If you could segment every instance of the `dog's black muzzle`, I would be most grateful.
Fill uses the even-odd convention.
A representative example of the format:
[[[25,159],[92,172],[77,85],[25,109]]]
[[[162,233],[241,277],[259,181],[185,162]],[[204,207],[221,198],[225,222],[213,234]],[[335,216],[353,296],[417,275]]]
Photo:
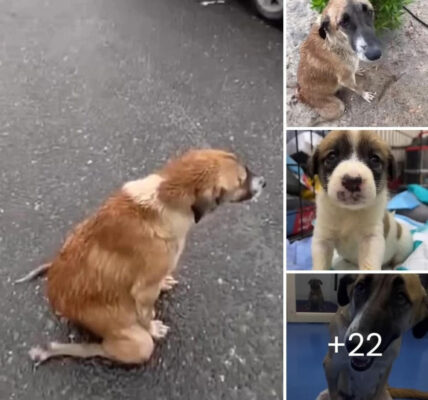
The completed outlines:
[[[375,359],[381,357],[373,356],[367,356],[374,348],[378,340],[372,337],[370,341],[366,340],[371,332],[361,333],[364,339],[363,343],[360,345],[360,338],[354,337],[350,341],[350,335],[346,338],[345,343],[346,350],[350,353],[358,347],[356,353],[360,354],[361,353],[365,355],[361,356],[350,356],[350,362],[353,369],[359,371],[365,371],[371,367]],[[381,338],[381,343],[374,353],[379,353],[383,355],[389,347],[400,335],[396,333],[388,334],[377,332]]]
[[[369,61],[374,61],[380,59],[382,55],[381,44],[380,40],[376,36],[374,28],[370,27],[366,27],[357,31],[355,37],[356,37],[354,46],[357,53],[362,54]]]

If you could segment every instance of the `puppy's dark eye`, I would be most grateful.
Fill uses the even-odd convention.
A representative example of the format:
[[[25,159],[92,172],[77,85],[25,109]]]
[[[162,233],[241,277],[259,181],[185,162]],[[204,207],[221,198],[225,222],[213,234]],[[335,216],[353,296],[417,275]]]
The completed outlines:
[[[345,26],[347,26],[348,25],[350,21],[350,17],[349,14],[345,13],[342,18],[340,24],[340,25]]]
[[[370,165],[373,167],[380,167],[382,163],[380,157],[374,154],[375,155],[371,155],[369,159]]]
[[[335,151],[331,151],[324,160],[327,165],[331,165],[335,163],[337,160],[338,156],[336,152]]]

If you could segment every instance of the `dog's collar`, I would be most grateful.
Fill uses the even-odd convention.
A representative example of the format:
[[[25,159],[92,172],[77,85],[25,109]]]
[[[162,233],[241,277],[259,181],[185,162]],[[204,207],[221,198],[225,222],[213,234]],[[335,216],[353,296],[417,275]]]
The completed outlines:
[[[192,214],[193,212],[194,220],[195,224],[197,224],[201,219],[203,215],[203,214],[199,208],[193,205],[191,207]]]

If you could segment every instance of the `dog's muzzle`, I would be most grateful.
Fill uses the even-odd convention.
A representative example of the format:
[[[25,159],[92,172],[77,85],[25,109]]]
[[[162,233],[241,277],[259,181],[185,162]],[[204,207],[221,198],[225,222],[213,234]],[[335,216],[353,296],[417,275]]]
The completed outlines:
[[[257,199],[261,194],[263,190],[266,186],[266,181],[264,177],[253,176],[251,180],[250,187],[251,198],[253,199]]]
[[[351,361],[350,362],[353,369],[360,372],[365,371],[370,368],[374,361],[374,357],[361,356],[363,357],[351,357]]]
[[[349,355],[350,363],[352,368],[357,371],[364,371],[370,368],[373,363],[374,359],[373,357],[369,357],[365,355],[363,356],[353,356]],[[346,350],[350,353],[357,348],[360,342],[356,339],[350,340],[348,336],[345,342]],[[371,348],[367,346],[367,343],[364,343],[361,347],[361,351],[357,351],[360,353],[366,354]]]
[[[380,59],[382,55],[381,44],[377,37],[375,35],[372,31],[361,32],[361,33],[357,38],[355,42],[355,48],[358,56],[361,60],[366,61],[374,61]]]

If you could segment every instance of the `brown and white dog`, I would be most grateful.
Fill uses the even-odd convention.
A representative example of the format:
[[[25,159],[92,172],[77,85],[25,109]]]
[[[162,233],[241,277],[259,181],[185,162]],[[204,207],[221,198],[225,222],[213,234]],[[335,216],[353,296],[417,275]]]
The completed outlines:
[[[416,338],[422,338],[428,331],[428,296],[418,276],[413,274],[366,274],[356,277],[348,275],[341,279],[338,292],[338,302],[340,306],[330,325],[330,343],[336,342],[345,344],[345,347],[339,347],[337,352],[330,346],[323,364],[328,385],[328,389],[319,394],[316,400],[389,400],[396,398],[428,399],[428,393],[409,389],[388,388],[387,383],[392,365],[400,350],[402,335],[411,328]],[[382,356],[375,357],[368,355],[373,349]],[[361,334],[364,341],[350,335],[356,333]],[[352,351],[365,355],[363,356],[349,356]],[[380,340],[373,336],[369,338],[374,332]]]
[[[317,214],[312,246],[313,269],[329,269],[333,267],[332,262],[334,249],[347,261],[361,269],[372,269],[391,268],[403,262],[412,251],[413,243],[409,229],[395,220],[392,214],[386,211],[388,197],[387,180],[395,176],[395,161],[388,145],[375,133],[368,131],[332,131],[322,141],[316,149],[309,163],[312,175],[318,175],[321,187],[316,196]]]
[[[319,20],[312,28],[300,51],[300,60],[297,75],[299,100],[314,108],[324,120],[331,120],[338,119],[344,112],[345,108],[344,104],[335,94],[340,88],[345,87],[353,91],[370,103],[373,99],[375,94],[363,90],[357,85],[355,76],[359,66],[359,60],[368,61],[373,61],[381,58],[381,50],[380,43],[375,34],[374,25],[374,14],[373,7],[368,0],[330,0],[323,12]]]
[[[171,289],[177,282],[172,276],[184,247],[188,230],[205,215],[224,203],[242,202],[259,195],[265,185],[264,178],[255,176],[232,153],[209,149],[190,151],[166,164],[162,169],[144,178],[126,183],[117,193],[113,194],[95,214],[76,226],[51,264],[45,265],[42,269],[47,269],[47,295],[53,310],[73,322],[87,329],[102,339],[101,343],[51,343],[47,348],[35,347],[30,350],[30,355],[33,360],[41,362],[51,357],[60,356],[90,357],[100,356],[124,363],[141,363],[149,360],[154,348],[153,339],[163,338],[169,329],[160,321],[154,319],[154,305],[161,291]]]

